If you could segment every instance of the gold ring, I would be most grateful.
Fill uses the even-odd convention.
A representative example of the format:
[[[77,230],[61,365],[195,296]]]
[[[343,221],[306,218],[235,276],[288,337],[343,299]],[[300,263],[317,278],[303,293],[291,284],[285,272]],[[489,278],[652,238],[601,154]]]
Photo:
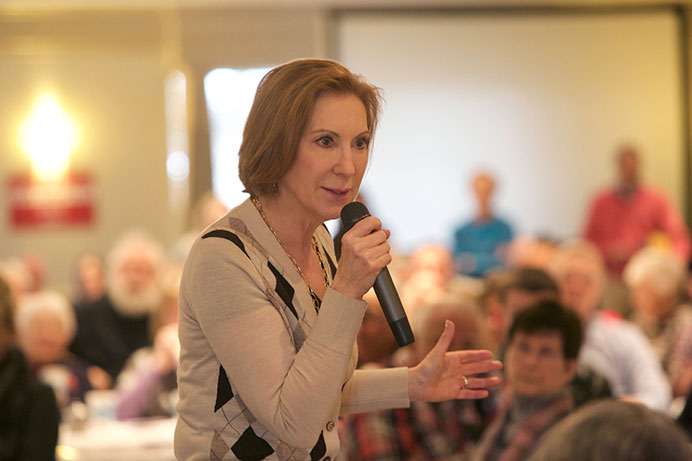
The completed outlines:
[[[469,381],[467,377],[466,376],[462,376],[462,383],[463,381],[462,390],[467,389],[469,386]]]

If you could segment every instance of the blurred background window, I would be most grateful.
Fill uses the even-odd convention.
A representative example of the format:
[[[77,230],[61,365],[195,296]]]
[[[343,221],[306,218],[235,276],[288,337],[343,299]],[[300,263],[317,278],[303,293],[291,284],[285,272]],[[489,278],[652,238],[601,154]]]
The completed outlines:
[[[219,68],[208,73],[204,80],[204,85],[208,114],[211,150],[211,165],[213,192],[224,204],[230,208],[240,204],[248,195],[242,192],[244,188],[238,176],[238,154],[245,122],[251,106],[258,83],[271,68],[232,69],[226,68]]]

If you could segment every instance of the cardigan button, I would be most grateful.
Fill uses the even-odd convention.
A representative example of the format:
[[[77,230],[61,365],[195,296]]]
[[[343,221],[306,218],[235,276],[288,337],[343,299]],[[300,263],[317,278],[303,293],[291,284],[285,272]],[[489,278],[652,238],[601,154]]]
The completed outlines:
[[[327,431],[331,432],[334,428],[335,427],[335,423],[333,421],[329,421],[326,425],[326,427]]]

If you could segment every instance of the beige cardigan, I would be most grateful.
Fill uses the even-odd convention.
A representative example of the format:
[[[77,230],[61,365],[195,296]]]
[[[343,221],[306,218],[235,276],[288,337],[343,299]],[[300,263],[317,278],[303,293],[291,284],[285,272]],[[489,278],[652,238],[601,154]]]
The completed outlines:
[[[178,372],[180,401],[177,407],[179,417],[175,437],[175,458],[182,460],[217,459],[333,459],[339,451],[339,439],[335,425],[339,414],[409,406],[407,372],[405,368],[382,370],[354,371],[357,355],[355,340],[366,306],[365,301],[349,298],[328,287],[318,316],[306,286],[290,260],[249,199],[208,228],[193,246],[185,264],[180,294],[180,325],[181,354]],[[335,260],[331,236],[323,226],[315,234],[319,244],[329,257],[333,269]]]

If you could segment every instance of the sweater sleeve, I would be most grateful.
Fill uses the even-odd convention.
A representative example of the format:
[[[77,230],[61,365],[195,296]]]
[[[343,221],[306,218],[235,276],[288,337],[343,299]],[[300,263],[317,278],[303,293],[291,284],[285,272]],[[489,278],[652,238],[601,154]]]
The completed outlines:
[[[317,320],[298,353],[283,319],[265,291],[264,281],[250,259],[235,245],[216,239],[200,241],[194,255],[189,261],[190,276],[183,281],[182,301],[190,304],[198,322],[214,353],[226,371],[234,393],[238,395],[259,422],[286,443],[299,448],[312,448],[330,412],[338,402],[354,341],[366,307],[366,302],[348,297],[328,288]]]
[[[342,398],[340,411],[341,415],[386,409],[399,408],[408,408],[410,405],[408,389],[408,369],[404,367],[394,368],[366,370],[356,370],[342,391]]]

